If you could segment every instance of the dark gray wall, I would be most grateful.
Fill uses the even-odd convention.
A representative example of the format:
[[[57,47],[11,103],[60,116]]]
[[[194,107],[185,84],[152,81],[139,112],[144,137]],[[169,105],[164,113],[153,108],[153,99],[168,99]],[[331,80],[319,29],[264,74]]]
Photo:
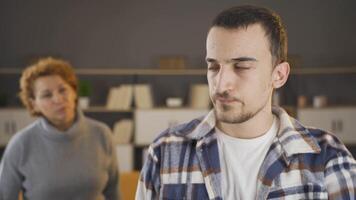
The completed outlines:
[[[181,0],[177,1],[161,0],[140,1],[136,0],[93,0],[83,1],[63,0],[59,1],[41,0],[36,1],[0,0],[0,67],[22,67],[36,57],[49,55],[62,57],[68,60],[78,67],[156,67],[160,55],[182,55],[186,57],[190,67],[204,67],[205,45],[206,33],[212,18],[222,9],[233,5],[250,3],[269,7],[280,13],[288,30],[289,38],[289,54],[299,56],[302,60],[302,66],[324,67],[331,66],[347,66],[356,65],[355,49],[356,45],[356,28],[355,24],[356,16],[356,1],[315,0],[283,1],[270,0],[262,1],[196,0]]]

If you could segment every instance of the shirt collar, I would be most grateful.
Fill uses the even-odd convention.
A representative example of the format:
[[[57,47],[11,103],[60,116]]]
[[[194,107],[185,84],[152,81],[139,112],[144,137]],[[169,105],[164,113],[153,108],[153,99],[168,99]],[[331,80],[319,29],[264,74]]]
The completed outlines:
[[[280,125],[277,136],[278,141],[282,147],[282,151],[284,151],[286,157],[288,158],[295,154],[308,153],[320,153],[321,149],[316,140],[311,134],[308,129],[303,126],[300,122],[293,118],[288,115],[286,111],[279,107],[273,107],[272,112],[278,117],[280,121]]]
[[[191,133],[186,136],[192,139],[199,140],[204,137],[215,128],[216,124],[216,120],[214,112],[214,110],[211,110],[200,122]]]
[[[277,142],[279,142],[282,148],[282,150],[287,158],[295,154],[304,153],[319,153],[321,150],[316,140],[307,129],[303,126],[295,119],[289,116],[285,110],[279,107],[274,106],[272,109],[272,113],[280,120],[277,136]],[[188,134],[187,137],[198,140],[204,137],[214,129],[216,125],[216,118],[213,110],[211,110],[200,122],[195,128],[195,129]]]

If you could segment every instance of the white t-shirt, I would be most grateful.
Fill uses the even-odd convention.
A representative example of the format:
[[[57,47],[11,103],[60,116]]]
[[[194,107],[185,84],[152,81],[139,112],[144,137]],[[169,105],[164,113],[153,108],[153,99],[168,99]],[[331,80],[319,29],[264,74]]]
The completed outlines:
[[[221,169],[222,173],[222,191],[223,199],[232,200],[250,200],[255,199],[257,187],[257,177],[259,170],[268,150],[272,143],[277,133],[279,125],[279,120],[274,117],[273,123],[270,129],[263,135],[259,137],[251,139],[242,139],[233,137],[226,134],[216,128],[217,134]]]

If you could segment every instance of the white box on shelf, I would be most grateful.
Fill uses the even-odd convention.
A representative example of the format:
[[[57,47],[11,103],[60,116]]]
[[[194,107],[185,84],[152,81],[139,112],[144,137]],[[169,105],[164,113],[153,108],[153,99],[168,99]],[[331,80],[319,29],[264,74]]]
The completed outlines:
[[[109,89],[109,93],[107,99],[106,107],[107,109],[122,110],[128,110],[131,108],[133,96],[133,85],[129,84],[123,84],[118,87],[113,87]]]
[[[202,116],[210,111],[206,109],[189,109],[185,108],[179,109],[173,109],[165,108],[163,109],[153,109],[141,110],[139,109],[135,111],[135,144],[140,145],[147,145],[151,143],[160,133],[168,128],[176,125],[181,123],[188,122],[195,118]]]
[[[134,163],[134,157],[133,159],[134,154],[134,152],[133,154],[134,149],[132,144],[118,144],[117,146],[116,144],[116,149],[118,164],[119,169],[120,173],[125,172],[129,172],[133,171]]]
[[[333,108],[331,107],[329,108],[308,108],[298,109],[297,114],[299,120],[305,125],[323,129],[330,132],[334,134],[346,144],[356,144],[356,125],[355,121],[356,117],[356,107],[337,107]]]

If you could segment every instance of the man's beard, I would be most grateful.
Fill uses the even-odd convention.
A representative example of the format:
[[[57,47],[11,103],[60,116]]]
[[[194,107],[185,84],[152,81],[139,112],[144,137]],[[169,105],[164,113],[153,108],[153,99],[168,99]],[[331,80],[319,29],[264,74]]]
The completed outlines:
[[[242,109],[244,108],[234,108],[231,106],[223,105],[219,108],[215,107],[214,110],[215,115],[217,120],[221,122],[228,123],[232,123],[230,124],[237,123],[242,123],[247,121],[255,116],[260,110],[259,110],[255,112],[246,112]],[[238,110],[233,110],[235,109],[240,109]]]
[[[265,106],[266,105],[263,105],[257,109],[253,111],[249,110],[251,111],[245,110],[246,106],[245,102],[239,99],[235,98],[235,102],[233,103],[236,106],[223,104],[217,105],[216,101],[217,103],[216,97],[220,96],[221,97],[229,98],[229,95],[225,93],[226,94],[218,94],[214,96],[214,112],[216,119],[220,122],[233,124],[236,123],[241,123],[245,122],[249,120],[258,114]]]

